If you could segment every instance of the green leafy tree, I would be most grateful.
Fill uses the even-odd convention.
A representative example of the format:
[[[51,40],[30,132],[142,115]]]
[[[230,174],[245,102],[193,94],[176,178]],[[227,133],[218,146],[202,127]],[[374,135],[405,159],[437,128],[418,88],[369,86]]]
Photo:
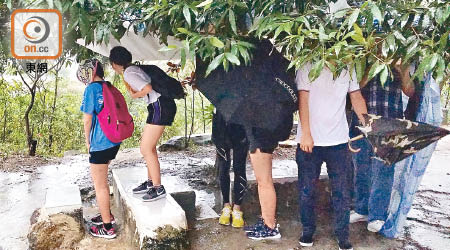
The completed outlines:
[[[182,41],[181,54],[181,61],[183,68],[187,61],[198,57],[209,63],[207,74],[220,65],[227,69],[232,65],[250,64],[254,39],[269,38],[291,61],[291,67],[299,68],[306,63],[311,63],[313,67],[309,77],[314,80],[326,66],[336,75],[345,69],[349,70],[356,69],[360,81],[365,76],[370,79],[379,74],[383,83],[393,67],[400,60],[404,66],[414,63],[418,66],[413,78],[422,79],[425,73],[431,72],[436,80],[442,84],[448,82],[449,68],[449,31],[450,2],[446,1],[425,1],[413,0],[391,1],[384,0],[372,1],[349,1],[352,7],[330,14],[329,1],[295,1],[273,0],[249,1],[229,0],[215,1],[169,0],[147,1],[96,1],[78,0],[70,8],[71,22],[78,24],[72,26],[79,36],[84,38],[88,42],[108,42],[110,33],[118,40],[128,29],[143,35],[157,35],[163,43],[167,43],[167,36],[174,36]],[[165,50],[175,49],[174,46],[168,45]]]

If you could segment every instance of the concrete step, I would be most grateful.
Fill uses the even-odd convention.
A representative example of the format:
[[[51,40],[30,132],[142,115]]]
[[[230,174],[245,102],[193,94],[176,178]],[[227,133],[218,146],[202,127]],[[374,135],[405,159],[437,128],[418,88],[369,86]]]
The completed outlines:
[[[72,213],[78,210],[81,210],[82,206],[80,191],[78,185],[70,184],[66,184],[68,185],[53,187],[47,189],[44,208],[47,215],[51,215],[59,213]]]
[[[30,219],[32,225],[27,236],[30,249],[71,249],[84,237],[83,220],[82,205],[80,191],[78,185],[68,184],[64,184],[51,187],[47,189],[44,207],[35,211]]]
[[[123,233],[130,233],[130,244],[141,249],[183,249],[187,248],[188,242],[186,237],[186,233],[188,226],[185,212],[182,208],[168,192],[166,198],[151,202],[143,202],[141,198],[143,194],[137,195],[132,193],[132,189],[141,183],[147,176],[146,168],[138,167],[130,168],[116,169],[112,170],[113,175],[114,195],[116,206],[124,219],[122,226],[124,228]]]

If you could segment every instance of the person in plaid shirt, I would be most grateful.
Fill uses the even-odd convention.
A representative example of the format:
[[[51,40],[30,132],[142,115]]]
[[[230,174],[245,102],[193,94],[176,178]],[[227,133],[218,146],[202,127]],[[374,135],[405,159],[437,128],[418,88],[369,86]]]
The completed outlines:
[[[374,154],[372,148],[366,139],[356,141],[356,146],[362,150],[353,155],[353,162],[355,169],[355,210],[350,213],[350,223],[361,221],[368,221],[367,229],[373,232],[377,232],[381,230],[387,217],[387,210],[389,205],[394,176],[394,165],[387,166],[377,159],[373,158]],[[378,76],[369,81],[363,79],[361,83],[362,87],[362,94],[366,101],[367,105],[368,113],[378,115],[389,118],[404,118],[402,100],[402,92],[410,97],[414,95],[414,84],[410,83],[409,66],[401,66],[400,63],[395,66],[383,87]]]

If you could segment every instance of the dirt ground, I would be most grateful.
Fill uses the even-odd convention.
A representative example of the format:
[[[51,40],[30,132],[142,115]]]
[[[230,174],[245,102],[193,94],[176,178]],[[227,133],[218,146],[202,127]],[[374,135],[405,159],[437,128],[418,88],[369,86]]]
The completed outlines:
[[[48,158],[40,156],[31,157],[26,155],[16,154],[8,155],[8,156],[0,154],[0,171],[7,172],[25,172],[30,173],[34,172],[37,168],[41,166],[60,162],[60,158]]]

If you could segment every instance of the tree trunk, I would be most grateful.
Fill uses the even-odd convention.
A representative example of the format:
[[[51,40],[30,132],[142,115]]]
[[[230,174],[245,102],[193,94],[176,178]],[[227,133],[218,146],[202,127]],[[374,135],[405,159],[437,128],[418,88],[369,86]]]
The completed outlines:
[[[3,127],[2,142],[5,143],[6,141],[6,129],[7,121],[7,117],[6,102],[5,105],[5,109],[4,114]]]
[[[191,112],[191,127],[188,139],[188,143],[190,141],[191,137],[191,136],[193,133],[194,127],[195,111],[195,91],[194,89],[192,97]]]
[[[184,110],[185,116],[184,114],[185,122],[185,148],[189,147],[188,146],[187,131],[187,125],[188,127],[187,122],[187,99],[188,98],[184,97]]]
[[[33,136],[30,127],[29,115],[33,107],[35,99],[36,89],[36,82],[34,82],[33,86],[30,90],[31,94],[31,100],[25,113],[24,118],[25,122],[26,130],[27,141],[29,149],[29,155],[34,157],[36,149],[36,145],[35,144],[33,148]]]
[[[52,127],[54,118],[54,114],[56,109],[56,104],[58,89],[58,70],[56,73],[55,83],[54,98],[52,106],[52,111],[50,116],[49,127],[49,142],[48,146],[50,150],[53,142]]]
[[[202,114],[203,128],[203,133],[206,133],[206,124],[205,117],[204,102],[203,98],[201,93],[199,92],[200,97],[201,101]]]

